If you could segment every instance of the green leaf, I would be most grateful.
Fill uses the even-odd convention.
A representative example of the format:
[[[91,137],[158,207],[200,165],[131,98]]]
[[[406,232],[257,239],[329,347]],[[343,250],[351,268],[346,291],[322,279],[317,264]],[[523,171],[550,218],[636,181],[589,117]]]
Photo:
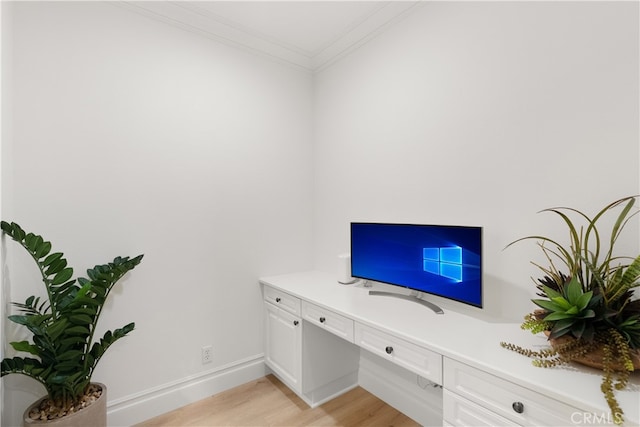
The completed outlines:
[[[50,266],[53,262],[59,259],[64,255],[58,251],[57,253],[53,253],[48,255],[42,262],[42,265],[46,267]]]
[[[73,269],[71,268],[64,268],[64,269],[57,273],[54,278],[52,282],[52,285],[59,285],[64,283],[70,279],[72,277],[73,273]]]
[[[28,233],[25,237],[24,241],[27,248],[30,252],[34,253],[39,244],[41,244],[43,240],[41,236],[37,236],[32,233]]]
[[[2,376],[12,373],[22,373],[34,377],[31,373],[38,368],[42,368],[42,364],[39,360],[32,358],[24,357],[26,358],[17,357],[12,358],[4,358],[0,364],[1,372]]]
[[[85,340],[83,337],[79,336],[72,336],[70,337],[61,339],[60,342],[61,345],[67,347],[67,346],[71,346],[79,344],[83,344],[84,346]]]
[[[104,301],[104,299],[100,298],[93,298],[85,296],[86,297],[78,297],[77,300],[80,303],[88,306],[99,307]]]
[[[26,326],[38,326],[42,324],[42,323],[50,318],[50,315],[11,315],[7,318],[15,323],[20,324]]]
[[[94,357],[91,353],[90,353],[85,356],[85,366],[93,368],[95,365],[96,361]]]
[[[84,314],[72,314],[69,318],[70,322],[74,324],[90,324],[93,322],[93,318]]]
[[[553,321],[572,318],[575,317],[571,315],[564,312],[553,312],[555,313],[551,313],[544,318],[545,321]]]
[[[75,314],[82,314],[93,317],[97,314],[97,310],[94,308],[79,306],[75,306],[70,310]]]
[[[584,332],[585,332],[586,324],[584,321],[580,321],[573,324],[571,328],[571,333],[574,337],[578,339],[582,337]]]
[[[35,255],[37,259],[40,259],[48,254],[51,250],[52,246],[50,242],[44,242],[37,247]]]
[[[565,311],[566,314],[575,315],[579,313],[578,307],[574,306],[572,306],[572,307]]]
[[[564,335],[569,332],[571,327],[574,323],[573,319],[561,319],[556,322],[551,330],[549,338],[556,338],[560,336]]]
[[[89,329],[83,326],[72,326],[74,327],[67,328],[65,332],[67,333],[65,334],[69,336],[74,335],[89,335],[90,332]]]
[[[560,296],[561,297],[556,297],[551,300],[558,305],[562,310],[567,310],[569,309],[574,305],[566,299],[564,297]]]
[[[31,344],[27,341],[21,341],[19,342],[11,342],[10,345],[17,351],[26,352],[35,355],[40,355],[39,348]]]
[[[575,304],[575,302],[579,299],[582,294],[582,286],[575,276],[574,276],[569,283],[565,287],[565,292],[566,298],[571,304]]]
[[[595,313],[593,310],[589,309],[582,312],[579,318],[583,319],[594,318],[596,314]]]
[[[54,259],[48,266],[48,268],[44,271],[45,275],[50,276],[55,274],[61,271],[67,266],[67,262],[66,259],[58,257],[59,258]]]
[[[544,287],[543,285],[543,290],[549,299],[557,298],[558,297],[562,297],[562,294],[551,288],[545,285]]]
[[[51,324],[48,329],[48,333],[52,340],[54,341],[58,339],[62,333],[64,333],[66,329],[68,324],[67,319],[61,318]]]
[[[66,361],[74,359],[78,359],[82,357],[83,353],[82,351],[78,350],[69,350],[59,355],[58,358],[59,361]]]
[[[580,296],[576,302],[576,305],[580,311],[584,310],[589,304],[591,300],[593,293],[592,291],[588,291]]]
[[[544,309],[554,312],[563,310],[563,308],[559,306],[559,305],[552,301],[540,299],[533,299],[532,302]]]

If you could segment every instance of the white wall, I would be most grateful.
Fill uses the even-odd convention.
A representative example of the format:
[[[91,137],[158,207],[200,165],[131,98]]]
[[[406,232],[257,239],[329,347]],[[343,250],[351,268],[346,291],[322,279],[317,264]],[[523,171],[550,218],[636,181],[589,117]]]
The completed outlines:
[[[639,116],[638,105],[638,3],[624,2],[430,2],[350,56],[316,76],[315,214],[315,265],[320,269],[333,271],[337,254],[348,250],[350,220],[480,225],[484,227],[485,312],[518,320],[533,307],[528,300],[535,288],[528,277],[538,273],[528,260],[543,261],[532,241],[502,252],[503,246],[524,235],[553,233],[564,229],[559,218],[534,214],[543,208],[560,205],[576,207],[592,214],[607,203],[624,196],[638,193]],[[639,249],[634,228],[625,244],[635,254]]]
[[[258,276],[308,269],[312,266],[311,127],[312,76],[133,13],[110,4],[93,2],[23,2],[14,4],[13,25],[14,126],[12,219],[53,242],[55,250],[63,251],[79,276],[92,265],[109,261],[115,256],[145,254],[143,262],[116,289],[101,320],[101,329],[113,329],[135,320],[137,330],[111,348],[101,363],[93,379],[108,384],[110,402],[121,402],[146,392],[250,361],[262,361],[262,304],[257,280]],[[12,296],[17,301],[42,290],[34,267],[18,254],[10,275]],[[213,344],[213,364],[201,365],[201,346]],[[16,417],[30,401],[15,409]]]

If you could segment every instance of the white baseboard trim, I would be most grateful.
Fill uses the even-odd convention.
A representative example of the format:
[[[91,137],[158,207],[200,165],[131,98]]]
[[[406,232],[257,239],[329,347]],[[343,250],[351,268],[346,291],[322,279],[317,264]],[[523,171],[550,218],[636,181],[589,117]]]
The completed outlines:
[[[260,378],[266,375],[268,371],[264,363],[264,358],[261,354],[245,359],[170,383],[112,401],[107,404],[108,425],[112,427],[121,426],[130,426],[205,398],[220,392]]]
[[[418,375],[398,366],[367,351],[362,350],[358,375],[358,382],[361,387],[424,426],[442,426],[442,407],[443,397],[441,388],[432,386],[425,380],[420,381]]]

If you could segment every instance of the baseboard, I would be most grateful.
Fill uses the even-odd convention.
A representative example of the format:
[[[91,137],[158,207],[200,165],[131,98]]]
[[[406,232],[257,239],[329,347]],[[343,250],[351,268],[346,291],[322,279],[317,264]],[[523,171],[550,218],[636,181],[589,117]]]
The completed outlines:
[[[119,399],[107,403],[108,425],[112,427],[130,426],[205,398],[228,389],[238,386],[265,376],[268,371],[264,364],[264,358],[262,354],[243,360],[205,372]]]
[[[415,374],[365,350],[361,350],[360,366],[358,376],[358,382],[361,387],[371,393],[414,420],[424,426],[442,426],[442,389],[437,387]]]

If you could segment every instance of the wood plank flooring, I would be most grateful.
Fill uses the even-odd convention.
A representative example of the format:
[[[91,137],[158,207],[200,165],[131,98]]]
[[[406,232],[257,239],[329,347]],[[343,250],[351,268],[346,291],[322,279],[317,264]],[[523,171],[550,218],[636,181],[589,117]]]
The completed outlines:
[[[314,409],[309,408],[302,400],[271,374],[255,381],[242,385],[141,423],[136,427],[165,427],[251,426],[314,426],[377,427],[387,426],[402,427],[415,427],[420,425],[363,389],[358,387]]]

